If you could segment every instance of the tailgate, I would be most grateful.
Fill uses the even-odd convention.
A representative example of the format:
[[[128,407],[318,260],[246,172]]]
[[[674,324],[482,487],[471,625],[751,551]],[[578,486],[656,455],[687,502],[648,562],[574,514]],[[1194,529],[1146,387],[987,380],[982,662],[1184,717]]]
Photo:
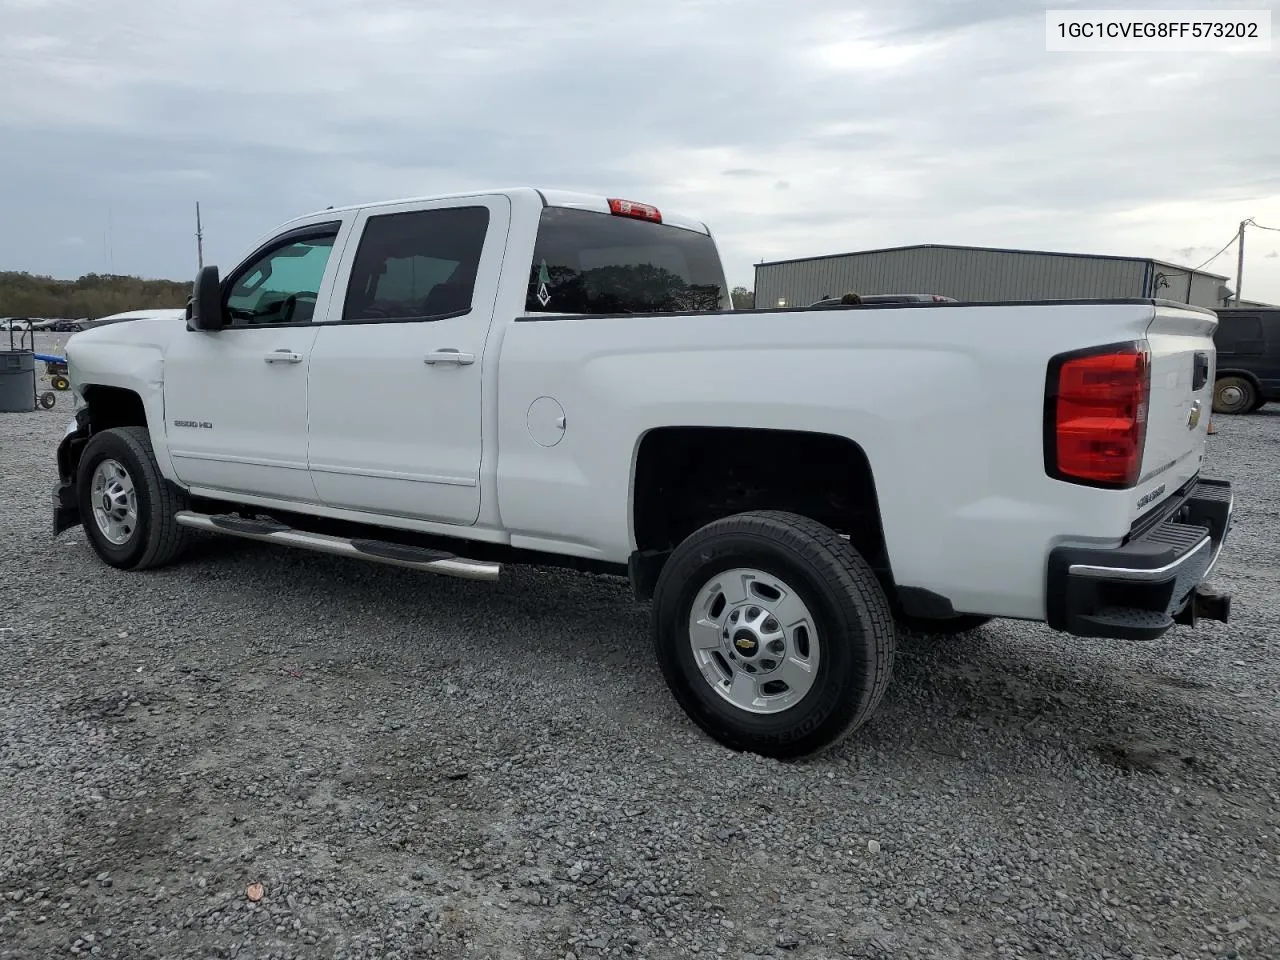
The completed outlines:
[[[1141,474],[1132,505],[1133,519],[1139,518],[1200,472],[1211,407],[1216,358],[1213,335],[1217,325],[1216,314],[1205,310],[1158,304],[1146,335],[1150,350],[1150,395],[1146,436]]]

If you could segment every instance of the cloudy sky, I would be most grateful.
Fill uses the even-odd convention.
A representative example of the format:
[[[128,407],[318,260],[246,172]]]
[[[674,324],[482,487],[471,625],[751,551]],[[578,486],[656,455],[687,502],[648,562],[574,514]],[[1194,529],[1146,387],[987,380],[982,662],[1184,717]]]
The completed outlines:
[[[332,204],[529,183],[627,196],[701,217],[717,231],[732,283],[751,286],[753,262],[916,242],[976,244],[1148,256],[1196,267],[1226,244],[1243,218],[1280,228],[1280,45],[1268,53],[1046,53],[1044,4],[995,0],[596,0],[262,0],[0,0],[0,267],[69,277],[107,271],[184,279],[195,274],[194,201],[202,201],[208,261],[230,266],[253,240],[281,220]],[[1280,232],[1253,230],[1247,238],[1244,296],[1280,303]],[[1235,278],[1234,246],[1207,269]],[[1128,9],[1179,6],[1129,2]]]

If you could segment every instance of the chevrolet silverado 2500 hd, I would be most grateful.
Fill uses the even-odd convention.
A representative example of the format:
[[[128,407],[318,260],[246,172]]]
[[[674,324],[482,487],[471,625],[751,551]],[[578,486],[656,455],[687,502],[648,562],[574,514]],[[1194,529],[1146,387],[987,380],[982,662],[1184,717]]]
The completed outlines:
[[[82,522],[94,551],[110,566],[139,570],[175,561],[192,531],[208,531],[480,580],[497,578],[502,562],[556,564],[629,576],[640,599],[651,600],[655,649],[669,688],[695,723],[726,745],[780,757],[809,754],[835,742],[871,716],[891,677],[896,621],[942,634],[970,628],[994,616],[1038,620],[1075,636],[1148,639],[1201,617],[1226,620],[1230,601],[1205,584],[1230,526],[1231,487],[1200,475],[1214,376],[1214,313],[1155,300],[912,304],[734,312],[715,243],[704,224],[630,201],[524,188],[323,210],[270,233],[222,279],[213,266],[199,272],[185,319],[142,319],[75,334],[67,345],[71,379],[84,403],[59,446],[54,532]]]

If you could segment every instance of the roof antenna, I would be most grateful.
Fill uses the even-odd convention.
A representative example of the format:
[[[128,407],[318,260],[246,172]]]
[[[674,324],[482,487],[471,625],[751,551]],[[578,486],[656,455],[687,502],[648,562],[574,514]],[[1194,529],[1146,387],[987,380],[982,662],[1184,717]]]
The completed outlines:
[[[196,232],[198,265],[198,269],[203,269],[203,248],[202,244],[203,238],[201,223],[200,208],[199,200],[196,203]]]

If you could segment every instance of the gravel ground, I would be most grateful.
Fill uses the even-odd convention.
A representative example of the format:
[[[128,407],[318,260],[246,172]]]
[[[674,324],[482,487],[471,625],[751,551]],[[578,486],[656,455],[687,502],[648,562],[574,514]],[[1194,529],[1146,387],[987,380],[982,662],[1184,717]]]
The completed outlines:
[[[670,700],[647,646],[647,613],[612,579],[513,567],[498,585],[470,583],[229,540],[207,539],[181,567],[123,575],[96,562],[80,530],[49,538],[53,449],[73,406],[65,393],[54,412],[0,415],[0,506],[5,532],[0,581],[0,957],[236,958],[959,957],[1280,958],[1280,766],[1276,752],[1280,554],[1280,408],[1220,422],[1210,442],[1212,470],[1237,482],[1238,521],[1217,582],[1234,590],[1237,620],[1139,645],[1071,640],[1030,624],[998,623],[952,641],[904,637],[895,682],[877,719],[834,754],[799,765],[731,754],[700,736]]]

